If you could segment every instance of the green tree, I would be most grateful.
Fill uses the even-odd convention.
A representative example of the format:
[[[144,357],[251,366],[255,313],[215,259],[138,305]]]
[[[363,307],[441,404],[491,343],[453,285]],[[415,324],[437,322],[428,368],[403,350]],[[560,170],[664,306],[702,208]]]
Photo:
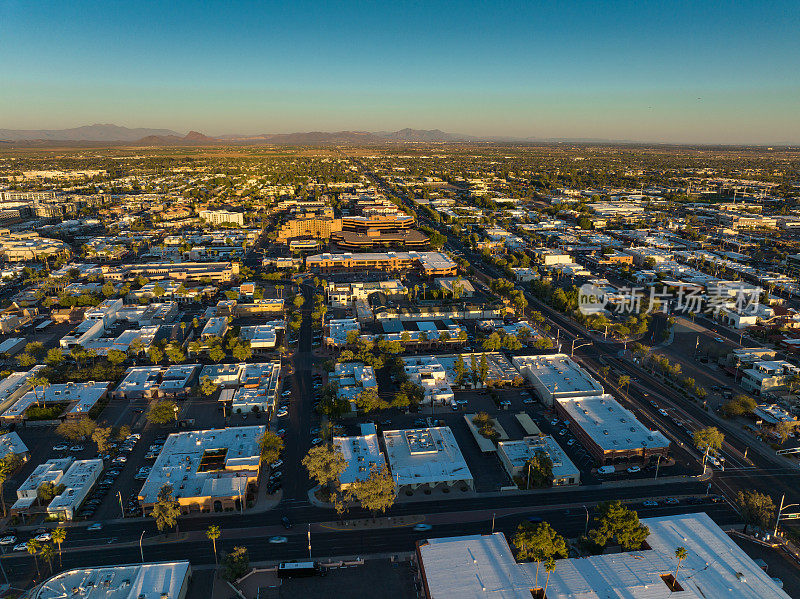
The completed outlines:
[[[92,440],[97,444],[98,453],[103,454],[107,452],[108,446],[113,428],[109,426],[107,427],[96,427],[92,434]]]
[[[536,451],[534,455],[530,458],[526,464],[525,470],[527,479],[527,487],[533,486],[538,487],[549,485],[553,479],[553,464],[552,460],[546,452],[542,451]]]
[[[30,538],[26,543],[26,547],[27,551],[34,559],[38,576],[40,573],[38,563],[37,554],[41,547],[41,543],[34,538]]]
[[[310,449],[308,453],[302,460],[302,464],[308,472],[310,477],[315,480],[320,487],[325,487],[330,489],[338,485],[339,476],[345,471],[347,464],[341,452],[334,449],[330,449],[324,445],[320,445]]]
[[[62,543],[65,542],[67,535],[67,529],[59,526],[51,531],[51,537],[53,542],[58,546],[59,558],[59,562],[60,566],[62,565],[61,556],[62,555],[61,550]]]
[[[222,577],[226,580],[230,582],[237,580],[243,576],[248,572],[250,563],[247,548],[242,546],[236,546],[231,553],[224,556],[222,562],[223,569],[222,573]]]
[[[167,347],[165,352],[168,359],[171,363],[176,364],[181,363],[187,358],[181,348],[176,345],[171,344]]]
[[[123,352],[119,350],[114,349],[110,349],[107,353],[107,358],[108,362],[114,366],[118,366],[124,362],[127,358],[127,355]]]
[[[153,364],[159,364],[163,360],[164,356],[163,352],[156,346],[152,346],[148,351],[148,355],[150,359]]]
[[[551,557],[546,560],[545,565],[545,569],[547,574],[546,579],[546,583],[543,592],[543,597],[546,597],[547,589],[549,585],[549,581],[551,574],[555,571],[556,567],[556,561]]]
[[[56,429],[57,434],[67,439],[75,441],[83,440],[90,437],[97,426],[96,422],[89,418],[82,418],[78,420],[71,419],[63,421]]]
[[[626,391],[626,393],[628,392],[628,388],[631,381],[631,380],[630,376],[626,375],[620,375],[618,379],[618,385],[620,388],[625,387]]]
[[[21,458],[18,454],[11,452],[0,458],[0,503],[2,507],[2,512],[4,519],[6,516],[6,505],[4,499],[4,484],[19,467],[22,462]]]
[[[709,426],[698,430],[693,433],[693,442],[698,449],[702,451],[707,456],[720,450],[724,441],[724,434],[719,431],[716,427]]]
[[[176,420],[176,411],[177,405],[174,401],[166,400],[160,400],[151,404],[146,417],[148,422],[159,425],[164,425]]]
[[[358,409],[366,413],[367,413],[377,410],[382,410],[388,408],[389,404],[379,396],[378,391],[376,387],[370,387],[362,389],[355,400],[356,405]]]
[[[36,358],[27,353],[23,353],[17,356],[17,361],[20,367],[27,369],[31,367],[36,364]]]
[[[173,486],[166,484],[161,487],[158,494],[157,500],[153,508],[151,515],[155,520],[158,529],[161,533],[166,529],[172,529],[177,527],[177,519],[181,512],[178,501],[173,498]]]
[[[43,407],[46,407],[46,397],[45,393],[47,388],[50,387],[50,382],[48,378],[43,376],[35,376],[28,379],[28,383],[32,386],[36,400],[37,405],[39,405],[39,395],[38,391],[41,387],[42,393]]]
[[[675,555],[677,562],[676,568],[674,576],[675,583],[677,584],[678,578],[678,572],[681,564],[688,556],[688,551],[684,547],[680,546],[675,549]]]
[[[63,352],[59,347],[49,349],[45,358],[45,363],[54,368],[59,366],[63,363],[64,359]]]
[[[374,466],[368,477],[351,485],[348,490],[354,498],[358,500],[363,508],[373,512],[373,517],[378,513],[383,513],[394,504],[396,497],[396,489],[394,480],[385,463],[380,469]]]
[[[52,543],[43,543],[40,550],[40,555],[45,562],[47,563],[49,572],[52,573],[52,562],[55,554],[54,547]]]
[[[117,440],[121,441],[125,441],[131,434],[131,430],[130,426],[126,425],[122,425],[119,429],[116,436]]]
[[[271,431],[267,431],[258,439],[260,450],[260,459],[261,463],[272,463],[279,459],[284,447],[284,442],[277,434]]]
[[[536,561],[537,565],[535,586],[538,587],[538,579],[540,563],[556,556],[566,558],[568,554],[565,539],[555,531],[549,523],[545,522],[539,523],[536,527],[526,522],[519,525],[515,534],[512,538],[512,542],[517,552],[518,559],[529,561]]]
[[[760,526],[763,529],[769,528],[774,522],[776,511],[776,507],[771,497],[754,490],[738,491],[734,501],[735,505],[745,523],[745,533],[748,525]]]
[[[221,528],[217,525],[210,525],[206,532],[206,535],[209,540],[211,540],[215,559],[215,564],[218,564],[217,554],[216,547],[216,540],[220,538],[221,534]]]
[[[215,393],[219,386],[211,380],[209,376],[205,375],[201,377],[200,390],[203,396],[209,397]]]
[[[105,282],[101,289],[101,292],[105,298],[110,298],[116,294],[114,287],[110,282]]]
[[[595,519],[596,527],[589,531],[588,538],[598,546],[605,547],[608,542],[613,539],[626,551],[638,550],[651,531],[646,526],[640,523],[637,512],[628,509],[620,500],[601,503],[598,507],[598,514]]]
[[[221,361],[225,356],[225,352],[223,348],[219,345],[213,345],[209,351],[209,357],[213,362],[217,363]]]

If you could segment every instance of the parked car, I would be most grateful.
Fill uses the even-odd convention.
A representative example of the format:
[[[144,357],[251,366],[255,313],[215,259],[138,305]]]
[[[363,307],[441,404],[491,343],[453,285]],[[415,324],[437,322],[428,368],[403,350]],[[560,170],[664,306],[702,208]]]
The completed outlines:
[[[84,447],[81,445],[74,445],[69,448],[69,450],[72,452],[79,452],[84,450]]]
[[[65,451],[69,449],[69,445],[65,444],[58,444],[53,447],[54,452],[55,451]]]
[[[17,543],[17,537],[13,535],[9,535],[1,538],[0,539],[0,545],[6,546],[8,545],[12,545]]]
[[[288,541],[287,537],[283,536],[273,536],[268,539],[269,544],[283,544],[288,542]]]
[[[274,462],[270,463],[270,468],[274,470],[274,469],[278,468],[284,464],[283,460],[279,458],[279,459]]]
[[[627,472],[631,474],[640,472],[642,467],[635,465],[628,468],[627,467]]]
[[[654,500],[646,500],[642,502],[642,505],[646,507],[658,507],[658,502]]]
[[[13,547],[13,551],[17,552],[26,551],[27,551],[27,544],[24,542],[22,542],[17,544]]]

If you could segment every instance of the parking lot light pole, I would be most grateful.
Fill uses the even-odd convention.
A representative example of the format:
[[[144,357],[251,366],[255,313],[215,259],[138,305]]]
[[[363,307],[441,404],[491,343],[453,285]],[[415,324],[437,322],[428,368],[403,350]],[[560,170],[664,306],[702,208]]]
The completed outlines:
[[[119,501],[122,517],[124,520],[125,516],[122,499],[121,492],[121,491],[118,491],[117,493]]]
[[[584,505],[583,507],[586,513],[585,527],[585,531],[584,536],[587,536],[588,534],[589,516],[589,512],[588,507]]]

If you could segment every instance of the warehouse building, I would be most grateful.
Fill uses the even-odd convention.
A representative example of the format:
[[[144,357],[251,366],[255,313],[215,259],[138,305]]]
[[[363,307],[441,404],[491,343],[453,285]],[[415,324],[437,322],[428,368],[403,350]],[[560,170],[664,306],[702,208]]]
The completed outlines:
[[[540,400],[544,405],[552,407],[557,399],[577,397],[598,396],[603,394],[603,387],[589,373],[578,365],[567,354],[553,354],[549,355],[515,356],[511,359],[513,364],[534,388]]]
[[[389,464],[398,492],[404,489],[415,490],[421,487],[432,489],[438,486],[452,487],[456,485],[462,485],[471,489],[475,486],[473,477],[449,426],[428,428],[386,431],[382,432]]]

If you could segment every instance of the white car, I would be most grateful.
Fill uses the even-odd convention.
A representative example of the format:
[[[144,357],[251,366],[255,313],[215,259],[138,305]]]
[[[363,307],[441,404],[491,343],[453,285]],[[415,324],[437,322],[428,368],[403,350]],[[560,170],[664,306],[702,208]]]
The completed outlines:
[[[81,445],[74,445],[69,448],[70,451],[75,452],[79,452],[84,450],[84,447]]]
[[[279,459],[274,462],[270,464],[270,468],[274,470],[282,466],[284,462],[283,461],[282,459]]]
[[[7,545],[12,545],[17,543],[17,537],[12,535],[11,535],[1,538],[0,539],[0,545],[6,546]]]
[[[663,416],[668,416],[668,412],[664,409],[662,408],[657,411]]]
[[[58,444],[53,447],[54,452],[55,451],[65,451],[69,449],[69,446],[66,444]]]
[[[46,542],[52,540],[52,536],[50,532],[44,532],[34,537],[36,541],[42,542]]]
[[[272,544],[283,544],[288,542],[288,541],[287,537],[283,536],[273,536],[268,539],[268,542]]]
[[[24,543],[20,543],[16,544],[13,548],[13,551],[27,551],[27,544],[23,542]]]
[[[280,418],[287,417],[288,415],[288,410],[284,409],[282,409],[278,411],[276,415]]]
[[[119,464],[123,464],[127,462],[127,458],[124,456],[117,456],[113,461],[113,463]]]

